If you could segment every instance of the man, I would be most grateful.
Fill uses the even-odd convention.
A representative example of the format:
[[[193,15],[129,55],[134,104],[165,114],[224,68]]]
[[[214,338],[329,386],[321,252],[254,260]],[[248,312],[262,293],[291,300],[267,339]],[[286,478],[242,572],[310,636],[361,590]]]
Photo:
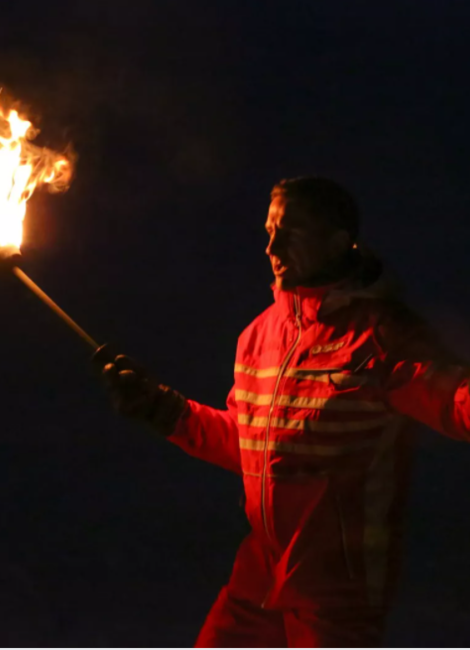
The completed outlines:
[[[198,647],[361,647],[378,645],[397,570],[402,505],[406,487],[409,438],[405,425],[412,418],[454,438],[467,439],[470,435],[470,401],[467,369],[451,364],[422,322],[400,303],[379,262],[356,247],[359,219],[354,199],[332,180],[314,177],[284,180],[273,188],[266,226],[269,242],[267,251],[274,273],[274,303],[240,335],[235,364],[235,384],[227,400],[227,410],[218,410],[189,400],[150,379],[126,357],[120,356],[103,371],[116,406],[121,412],[151,422],[160,433],[192,455],[243,475],[246,497],[246,511],[252,530],[239,549],[230,582],[220,593],[197,640]]]

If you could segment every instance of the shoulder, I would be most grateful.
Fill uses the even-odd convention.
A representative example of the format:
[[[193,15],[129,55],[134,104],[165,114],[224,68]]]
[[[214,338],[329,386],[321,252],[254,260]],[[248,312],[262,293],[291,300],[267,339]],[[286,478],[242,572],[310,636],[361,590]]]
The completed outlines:
[[[428,321],[421,315],[404,302],[396,300],[397,301],[384,301],[376,307],[374,315],[374,332],[376,341],[383,354],[404,358],[412,358],[416,360],[439,356],[448,357],[448,353],[444,348],[436,333]]]
[[[267,328],[270,321],[274,314],[275,308],[275,303],[273,303],[256,317],[242,332],[239,337],[239,344],[242,344],[250,340],[255,336],[257,336]]]

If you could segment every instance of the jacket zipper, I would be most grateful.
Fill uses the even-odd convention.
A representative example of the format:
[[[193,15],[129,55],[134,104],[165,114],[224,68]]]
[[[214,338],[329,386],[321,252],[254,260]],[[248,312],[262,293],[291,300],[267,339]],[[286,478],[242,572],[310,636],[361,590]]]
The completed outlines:
[[[348,546],[348,542],[346,532],[346,528],[344,520],[343,511],[341,500],[339,494],[337,494],[336,499],[337,509],[341,533],[341,540],[344,558],[349,579],[353,580],[355,576],[349,552]]]
[[[296,293],[294,297],[295,317],[298,330],[298,334],[296,339],[286,355],[280,368],[277,378],[271,402],[266,429],[265,439],[264,458],[262,478],[262,491],[261,498],[262,514],[265,531],[269,540],[272,541],[269,531],[268,526],[265,501],[266,491],[266,477],[267,469],[268,447],[270,424],[281,379],[292,356],[295,349],[300,341],[302,332],[301,325],[301,312],[300,299]]]

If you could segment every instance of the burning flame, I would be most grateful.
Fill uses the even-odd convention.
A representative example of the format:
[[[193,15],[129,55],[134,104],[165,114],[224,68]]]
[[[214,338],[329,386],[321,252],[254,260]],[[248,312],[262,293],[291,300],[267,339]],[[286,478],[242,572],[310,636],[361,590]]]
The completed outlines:
[[[38,132],[32,127],[32,123],[21,118],[16,110],[6,111],[0,107],[0,247],[11,246],[19,249],[22,243],[23,223],[26,211],[26,203],[38,185],[47,184],[52,191],[62,191],[67,189],[71,177],[72,167],[71,162],[63,156],[49,149],[32,144],[31,140],[35,138]]]

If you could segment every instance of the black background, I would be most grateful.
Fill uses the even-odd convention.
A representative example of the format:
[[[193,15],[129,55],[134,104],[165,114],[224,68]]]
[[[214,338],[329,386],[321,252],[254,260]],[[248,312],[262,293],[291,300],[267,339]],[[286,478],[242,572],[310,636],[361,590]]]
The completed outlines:
[[[332,176],[355,192],[363,212],[363,238],[407,285],[409,300],[431,320],[453,350],[470,359],[469,252],[469,6],[462,0],[404,2],[266,0],[82,2],[13,3],[0,9],[0,81],[25,104],[41,129],[40,142],[59,148],[71,142],[79,155],[75,179],[67,195],[35,194],[30,203],[25,226],[24,269],[99,341],[111,340],[191,398],[222,408],[230,386],[237,334],[272,300],[263,226],[272,184],[281,178],[314,172]],[[112,413],[92,369],[87,348],[12,277],[0,279],[2,314],[0,332],[2,417],[0,431],[0,634],[2,645],[121,646],[190,646],[212,601],[229,574],[235,550],[247,527],[238,504],[241,487],[239,479],[187,456]],[[409,508],[404,571],[385,641],[390,646],[466,646],[470,639],[470,447],[422,430]]]

